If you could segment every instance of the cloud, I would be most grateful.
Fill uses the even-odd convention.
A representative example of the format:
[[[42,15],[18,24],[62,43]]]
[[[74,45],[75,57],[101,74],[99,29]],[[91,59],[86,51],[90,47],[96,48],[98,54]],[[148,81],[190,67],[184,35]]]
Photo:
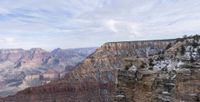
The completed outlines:
[[[105,27],[107,28],[116,34],[120,34],[127,35],[132,36],[130,35],[135,36],[140,36],[140,35],[137,30],[138,30],[139,26],[139,24],[137,24],[134,22],[120,21],[115,20],[113,19],[109,19],[111,20],[106,20],[105,23]]]
[[[0,43],[7,44],[11,44],[15,43],[15,38],[2,38],[4,39],[0,39]]]
[[[15,39],[13,38],[5,38],[4,41],[6,43],[11,44],[15,43]]]
[[[0,8],[0,14],[8,14],[10,12],[6,9]]]
[[[116,29],[116,24],[120,23],[112,19],[111,19],[105,22],[105,26],[112,31],[116,33],[118,32],[117,27]]]
[[[185,1],[181,0],[56,0],[58,1],[52,0],[15,0],[17,1],[9,0],[0,1],[0,38],[0,42],[5,42],[6,45],[0,44],[2,48],[8,48],[15,47],[13,48],[23,47],[21,48],[41,47],[47,49],[52,49],[58,47],[66,48],[75,47],[79,47],[98,46],[104,43],[109,41],[132,40],[150,39],[169,38],[179,37],[185,34],[194,34],[199,33],[200,19],[200,6],[199,8],[200,0],[189,0]]]

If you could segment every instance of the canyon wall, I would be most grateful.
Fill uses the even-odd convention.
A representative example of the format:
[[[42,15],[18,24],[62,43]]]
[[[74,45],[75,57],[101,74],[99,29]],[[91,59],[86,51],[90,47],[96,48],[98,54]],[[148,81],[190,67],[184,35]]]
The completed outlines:
[[[109,102],[113,101],[116,87],[117,71],[119,69],[124,69],[126,65],[126,61],[132,59],[142,58],[146,58],[153,55],[158,53],[164,51],[167,46],[171,43],[171,44],[175,43],[175,40],[157,40],[153,41],[144,41],[122,42],[113,42],[107,43],[97,49],[95,53],[94,53],[88,57],[81,63],[76,66],[75,69],[68,74],[62,80],[56,81],[44,86],[30,88],[16,94],[16,95],[5,98],[2,99],[2,102],[13,102],[11,101],[20,102],[38,102],[42,101],[47,102],[100,102]],[[71,90],[75,90],[72,93]]]
[[[17,91],[22,90],[28,87],[31,87],[41,85],[48,83],[53,80],[56,80],[63,77],[68,72],[72,70],[74,66],[75,66],[82,61],[89,55],[94,52],[96,48],[87,48],[67,49],[56,49],[50,52],[44,50],[40,48],[34,48],[29,50],[19,49],[0,49],[0,96],[5,96],[15,94]]]

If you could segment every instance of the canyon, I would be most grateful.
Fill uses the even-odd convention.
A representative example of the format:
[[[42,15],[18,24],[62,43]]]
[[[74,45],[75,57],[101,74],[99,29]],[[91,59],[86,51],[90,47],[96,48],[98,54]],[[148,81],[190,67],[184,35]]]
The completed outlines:
[[[6,97],[0,98],[0,102],[199,102],[200,100],[200,36],[196,35],[191,37],[175,39],[160,40],[138,41],[110,42],[106,43],[99,48],[97,48],[95,52],[88,56],[87,58],[77,65],[68,73],[62,78],[41,86],[31,87],[17,93],[17,94]]]
[[[88,48],[66,49],[56,49],[50,52],[44,50],[40,48],[34,48],[29,50],[19,49],[1,49],[0,52],[0,96],[5,96],[15,94],[16,92],[24,89],[30,87],[38,86],[46,84],[54,80],[57,80],[63,77],[66,73],[70,72],[73,68],[74,67],[83,60],[89,55],[95,51],[95,48]]]

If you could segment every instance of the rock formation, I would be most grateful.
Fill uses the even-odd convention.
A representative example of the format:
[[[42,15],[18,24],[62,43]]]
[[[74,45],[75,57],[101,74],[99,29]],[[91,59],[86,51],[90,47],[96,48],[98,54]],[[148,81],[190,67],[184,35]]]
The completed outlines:
[[[35,87],[26,89],[20,92],[15,95],[0,99],[0,102],[42,102],[40,101],[49,102],[200,102],[200,65],[199,61],[200,57],[200,41],[199,36],[192,37],[181,39],[164,40],[144,41],[122,42],[112,42],[104,44],[103,46],[97,49],[95,53],[86,58],[83,62],[76,66],[75,69],[66,75],[65,78],[55,81],[43,86]]]
[[[87,57],[87,56],[95,51],[95,48],[85,48],[69,49],[63,50],[65,49],[56,49],[51,52],[46,51],[40,48],[34,48],[29,50],[17,49],[4,49],[0,50],[0,96],[4,96],[8,95],[13,94],[17,91],[25,88],[30,87],[41,85],[42,85],[51,81],[51,80],[55,80],[61,78],[59,77],[63,77],[66,73],[71,71],[74,66],[75,66]],[[46,78],[46,76],[56,76],[54,77]],[[54,70],[55,71],[50,71],[50,70]]]

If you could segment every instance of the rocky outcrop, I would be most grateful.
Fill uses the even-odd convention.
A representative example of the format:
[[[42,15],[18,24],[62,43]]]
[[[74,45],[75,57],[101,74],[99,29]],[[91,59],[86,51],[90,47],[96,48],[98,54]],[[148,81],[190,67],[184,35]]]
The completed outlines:
[[[128,67],[128,69],[120,70],[118,71],[117,80],[118,78],[116,91],[115,93],[114,102],[199,102],[199,97],[200,89],[199,91],[200,84],[200,80],[199,76],[200,72],[200,66],[199,61],[198,59],[194,60],[190,60],[193,59],[198,58],[200,54],[199,52],[197,52],[200,47],[200,43],[196,45],[198,46],[193,46],[194,39],[185,39],[184,41],[180,42],[178,42],[169,48],[169,50],[167,49],[165,53],[163,54],[156,55],[149,58],[150,59],[151,59],[147,64],[146,68],[145,69],[141,67]],[[189,57],[190,58],[185,59],[187,54],[186,52],[191,53]],[[187,46],[190,46],[190,51],[183,49],[189,47]],[[171,51],[175,52],[173,56],[168,56],[172,54]],[[193,53],[195,53],[195,56],[193,56]],[[178,49],[182,49],[183,50],[176,50]],[[171,49],[170,53],[168,53],[169,51]],[[192,50],[192,49],[196,49],[197,50]],[[198,39],[199,43],[200,39]],[[138,75],[140,76],[138,79]],[[180,45],[182,46],[177,46]]]

